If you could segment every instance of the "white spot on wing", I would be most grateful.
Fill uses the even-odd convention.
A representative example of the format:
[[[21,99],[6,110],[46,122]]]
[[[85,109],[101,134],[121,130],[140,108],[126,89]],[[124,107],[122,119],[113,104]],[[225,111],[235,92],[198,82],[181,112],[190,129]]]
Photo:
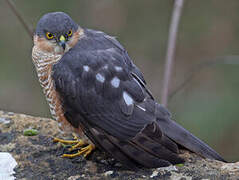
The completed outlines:
[[[103,83],[105,81],[105,77],[102,75],[98,73],[96,74],[96,78],[99,82]]]
[[[117,72],[118,72],[122,71],[122,67],[118,66],[116,66],[114,67]]]
[[[110,48],[106,49],[107,51],[111,52],[115,52],[115,48]]]
[[[120,84],[120,79],[118,77],[114,77],[111,81],[111,85],[116,88],[118,88]]]
[[[88,72],[90,68],[88,67],[90,66],[84,65],[83,67],[84,71]]]
[[[108,69],[108,65],[106,65],[102,68],[104,69]]]
[[[133,100],[131,96],[126,92],[124,90],[123,95],[123,97],[125,102],[128,106],[133,104]]]
[[[144,111],[146,111],[146,109],[138,105],[137,106],[138,108]]]

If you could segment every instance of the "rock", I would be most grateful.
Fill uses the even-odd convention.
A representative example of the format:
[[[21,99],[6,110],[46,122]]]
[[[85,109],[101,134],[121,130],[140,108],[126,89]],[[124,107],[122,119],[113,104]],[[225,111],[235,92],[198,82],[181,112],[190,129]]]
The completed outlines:
[[[239,172],[239,162],[235,163],[228,163],[224,165],[221,167],[222,171],[229,171],[230,173],[235,172]]]
[[[125,169],[115,160],[109,157],[104,153],[97,150],[87,159],[80,157],[72,159],[62,158],[61,156],[65,149],[65,148],[57,143],[53,143],[52,138],[55,137],[67,139],[72,139],[72,136],[62,133],[58,128],[57,124],[54,120],[45,118],[28,116],[29,115],[11,113],[0,111],[0,152],[5,152],[10,153],[17,163],[17,165],[14,170],[16,179],[34,179],[38,180],[59,179],[77,180],[92,179],[143,179],[182,179],[238,179],[239,175],[239,162],[235,163],[225,163],[213,160],[204,159],[194,154],[187,151],[182,151],[182,157],[186,158],[186,163],[175,166],[171,166],[163,168],[149,169],[142,169],[137,172],[130,171]],[[31,129],[37,130],[38,134],[31,136],[24,136],[24,130]]]

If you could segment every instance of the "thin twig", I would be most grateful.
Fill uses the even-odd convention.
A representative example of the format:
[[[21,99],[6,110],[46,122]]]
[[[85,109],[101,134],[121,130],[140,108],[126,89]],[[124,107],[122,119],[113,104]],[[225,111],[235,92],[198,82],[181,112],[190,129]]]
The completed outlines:
[[[180,20],[181,12],[183,5],[184,0],[175,0],[174,5],[174,7],[171,22],[169,30],[168,46],[167,50],[166,59],[164,76],[163,83],[163,88],[161,98],[162,96],[161,103],[166,106],[167,106],[168,100],[169,87],[172,73],[173,62],[175,53],[175,48],[177,35],[179,20]]]
[[[20,14],[15,6],[16,5],[12,2],[14,1],[8,0],[6,0],[7,3],[10,8],[16,16],[20,22],[23,26],[24,28],[27,32],[30,37],[34,36],[33,35],[33,31],[32,29],[27,23],[24,19],[22,15]]]
[[[204,62],[201,63],[192,68],[189,74],[169,95],[169,101],[179,92],[192,80],[194,76],[198,74],[199,72],[205,68],[213,66],[213,65],[222,64],[239,65],[239,56],[227,56],[225,57],[219,57],[212,61],[208,61]]]

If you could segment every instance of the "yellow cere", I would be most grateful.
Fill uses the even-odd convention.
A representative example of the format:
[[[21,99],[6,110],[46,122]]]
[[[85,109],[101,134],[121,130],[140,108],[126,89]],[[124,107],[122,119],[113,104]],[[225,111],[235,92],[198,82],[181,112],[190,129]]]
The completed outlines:
[[[59,39],[61,41],[65,41],[66,39],[62,34]]]
[[[54,37],[54,35],[52,33],[48,32],[46,34],[47,39],[53,39]]]

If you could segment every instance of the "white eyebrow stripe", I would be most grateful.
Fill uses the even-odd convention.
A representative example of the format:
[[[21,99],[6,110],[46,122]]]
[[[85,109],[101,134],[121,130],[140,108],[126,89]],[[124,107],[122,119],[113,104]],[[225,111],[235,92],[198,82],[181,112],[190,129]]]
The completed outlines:
[[[120,79],[118,77],[114,77],[111,81],[111,85],[116,88],[118,88],[120,84]]]

